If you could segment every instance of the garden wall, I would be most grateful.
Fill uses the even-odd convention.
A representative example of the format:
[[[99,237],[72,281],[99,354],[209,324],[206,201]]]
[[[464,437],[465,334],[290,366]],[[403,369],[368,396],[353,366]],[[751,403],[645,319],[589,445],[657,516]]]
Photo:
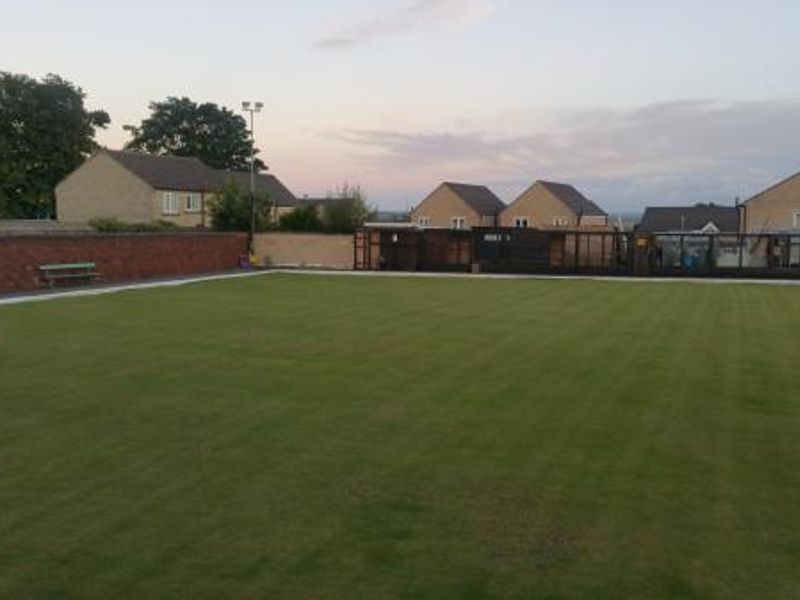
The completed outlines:
[[[346,270],[352,270],[354,258],[353,236],[306,233],[269,232],[255,235],[254,251],[257,265],[280,267],[301,267]]]
[[[0,235],[0,293],[40,289],[38,266],[45,264],[60,263],[94,262],[102,283],[175,277],[227,271],[237,269],[239,256],[247,254],[247,238],[246,234],[230,233],[181,232],[177,233],[137,233],[115,234],[83,233],[76,234]]]

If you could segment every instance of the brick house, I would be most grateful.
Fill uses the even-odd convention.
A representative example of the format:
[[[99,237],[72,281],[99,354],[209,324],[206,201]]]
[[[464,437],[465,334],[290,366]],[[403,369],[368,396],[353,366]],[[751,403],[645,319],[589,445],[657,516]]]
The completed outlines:
[[[741,230],[745,233],[780,232],[800,232],[800,172],[799,172],[759,193],[744,202],[740,207],[742,213],[741,220]]]
[[[587,198],[572,185],[545,181],[536,181],[502,212],[501,225],[505,227],[548,229],[572,229],[595,228],[604,229],[608,227],[608,215],[596,204]]]
[[[445,182],[440,185],[427,197],[410,212],[411,223],[423,228],[469,229],[482,226],[495,226],[499,224],[500,215],[505,208],[505,204],[485,186]]]
[[[227,181],[233,181],[247,191],[250,186],[250,174],[245,172],[233,172],[212,169],[197,159],[153,155],[136,152],[100,150],[56,186],[56,210],[58,220],[71,223],[84,223],[96,218],[117,218],[124,222],[146,223],[161,220],[171,222],[181,227],[211,227],[210,204],[214,195]],[[258,173],[255,182],[257,191],[268,193],[278,216],[292,210],[298,205],[298,199],[272,174]]]

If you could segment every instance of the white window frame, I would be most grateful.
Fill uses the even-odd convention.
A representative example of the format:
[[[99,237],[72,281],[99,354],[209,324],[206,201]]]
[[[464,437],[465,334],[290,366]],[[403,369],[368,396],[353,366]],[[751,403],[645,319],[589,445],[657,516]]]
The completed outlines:
[[[553,217],[552,223],[554,227],[565,227],[569,225],[569,218],[562,215]]]
[[[466,217],[451,217],[451,229],[456,230],[466,230]]]
[[[794,215],[793,229],[798,230],[800,230],[800,212],[795,212]]]
[[[701,229],[701,233],[708,234],[716,234],[721,233],[719,229],[712,220]]]
[[[202,208],[202,199],[200,193],[188,193],[185,197],[185,203],[184,208],[186,213],[197,213],[201,212]]]
[[[529,228],[532,220],[528,217],[516,217],[514,220],[514,228]]]
[[[162,198],[162,215],[180,215],[180,208],[177,195],[173,192],[164,192]]]
[[[430,217],[426,216],[418,216],[417,222],[419,227],[430,227],[431,221]]]

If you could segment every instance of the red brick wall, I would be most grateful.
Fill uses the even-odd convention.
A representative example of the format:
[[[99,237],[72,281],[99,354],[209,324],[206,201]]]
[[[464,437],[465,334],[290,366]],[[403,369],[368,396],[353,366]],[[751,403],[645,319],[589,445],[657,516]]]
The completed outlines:
[[[209,233],[191,233],[158,234],[99,234],[95,233],[75,234],[23,235],[0,236],[0,293],[39,289],[38,268],[42,264],[83,262],[94,262],[101,282],[113,282],[181,276],[228,271],[237,268],[239,256],[247,253],[247,238],[245,234]]]

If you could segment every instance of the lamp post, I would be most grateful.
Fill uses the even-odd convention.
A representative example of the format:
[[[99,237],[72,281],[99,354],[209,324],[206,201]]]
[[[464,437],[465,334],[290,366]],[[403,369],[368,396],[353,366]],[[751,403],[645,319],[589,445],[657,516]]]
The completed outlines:
[[[256,213],[255,190],[255,166],[254,162],[255,158],[254,119],[255,114],[260,113],[264,106],[263,102],[257,101],[258,102],[242,101],[242,111],[250,114],[250,135],[251,139],[250,158],[250,188],[251,210],[250,238],[249,243],[251,255],[252,254],[256,227]]]

